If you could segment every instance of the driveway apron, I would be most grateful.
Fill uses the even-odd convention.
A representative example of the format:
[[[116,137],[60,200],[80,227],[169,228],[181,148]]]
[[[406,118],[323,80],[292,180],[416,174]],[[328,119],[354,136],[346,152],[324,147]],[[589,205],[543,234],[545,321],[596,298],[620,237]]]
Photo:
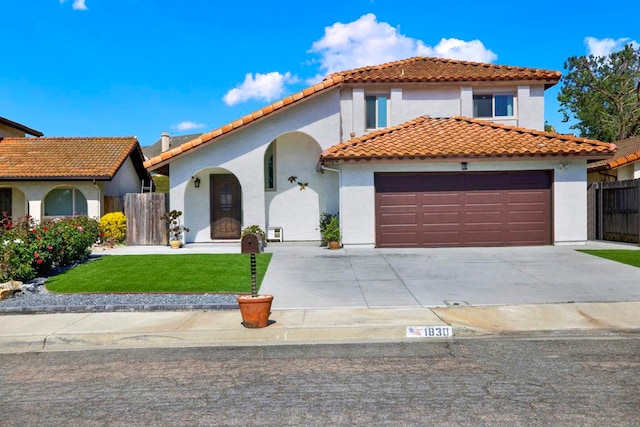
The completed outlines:
[[[267,249],[273,256],[260,292],[274,295],[273,309],[361,307],[434,307],[452,305],[479,305],[635,301],[640,300],[640,269],[579,252],[578,249],[598,249],[611,248],[637,250],[635,246],[590,241],[587,245],[492,248],[368,249],[363,248],[334,250],[308,245],[270,244]]]

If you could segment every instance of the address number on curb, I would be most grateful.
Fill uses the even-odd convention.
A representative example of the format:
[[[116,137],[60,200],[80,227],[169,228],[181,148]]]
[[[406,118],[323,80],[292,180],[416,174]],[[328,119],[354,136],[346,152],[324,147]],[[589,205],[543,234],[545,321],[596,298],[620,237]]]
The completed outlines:
[[[453,330],[451,326],[408,326],[406,329],[406,336],[409,338],[453,338]]]

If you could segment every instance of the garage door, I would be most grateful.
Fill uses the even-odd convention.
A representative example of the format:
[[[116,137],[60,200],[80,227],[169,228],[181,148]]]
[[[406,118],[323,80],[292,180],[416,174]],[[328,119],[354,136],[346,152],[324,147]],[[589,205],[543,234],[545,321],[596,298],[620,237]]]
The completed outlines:
[[[375,174],[376,202],[376,246],[381,247],[437,247],[543,245],[551,244],[551,171],[528,171],[524,172],[459,173],[417,173]]]

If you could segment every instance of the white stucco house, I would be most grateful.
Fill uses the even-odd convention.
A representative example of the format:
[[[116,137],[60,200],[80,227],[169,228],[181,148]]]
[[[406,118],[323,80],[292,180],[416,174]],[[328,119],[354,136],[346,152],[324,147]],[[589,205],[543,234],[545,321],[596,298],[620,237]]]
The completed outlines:
[[[123,196],[127,193],[140,193],[142,188],[151,186],[150,175],[143,165],[144,158],[136,137],[107,137],[97,138],[75,137],[39,137],[35,138],[17,137],[0,137],[0,215],[4,212],[15,219],[29,214],[36,221],[54,217],[84,215],[98,219],[105,213],[104,197]]]
[[[170,208],[184,211],[184,222],[191,230],[186,237],[187,243],[238,239],[242,228],[256,224],[285,241],[320,241],[319,216],[324,212],[340,215],[344,246],[393,247],[540,245],[583,242],[587,239],[586,210],[586,161],[610,158],[616,150],[612,144],[544,132],[544,90],[558,83],[561,73],[540,69],[495,65],[416,56],[409,59],[336,73],[315,85],[153,157],[144,163],[149,171],[170,175]]]

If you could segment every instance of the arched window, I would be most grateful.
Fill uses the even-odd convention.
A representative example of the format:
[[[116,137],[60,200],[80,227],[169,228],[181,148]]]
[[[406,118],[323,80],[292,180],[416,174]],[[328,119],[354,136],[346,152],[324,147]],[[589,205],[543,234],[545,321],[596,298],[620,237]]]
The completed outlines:
[[[87,205],[87,201],[83,194],[79,190],[70,188],[58,188],[60,189],[55,189],[48,193],[44,202],[44,212],[45,217],[50,216],[71,216],[86,215],[88,210]]]
[[[269,146],[265,154],[264,161],[264,168],[265,190],[276,190],[275,175],[275,145],[276,141],[274,140]]]
[[[12,188],[0,188],[0,217],[2,217],[4,211],[10,218],[12,215]]]

